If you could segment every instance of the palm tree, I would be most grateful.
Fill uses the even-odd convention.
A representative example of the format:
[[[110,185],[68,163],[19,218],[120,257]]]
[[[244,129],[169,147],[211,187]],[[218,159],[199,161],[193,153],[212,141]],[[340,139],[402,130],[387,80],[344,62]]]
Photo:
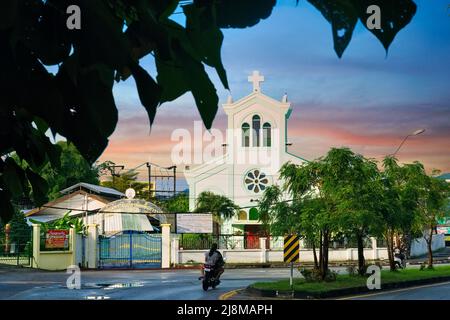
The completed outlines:
[[[212,192],[203,192],[199,194],[196,203],[196,207],[195,212],[211,212],[214,220],[213,231],[215,235],[219,234],[219,226],[224,220],[232,218],[235,214],[236,210],[240,208],[230,199],[224,196],[215,194]]]

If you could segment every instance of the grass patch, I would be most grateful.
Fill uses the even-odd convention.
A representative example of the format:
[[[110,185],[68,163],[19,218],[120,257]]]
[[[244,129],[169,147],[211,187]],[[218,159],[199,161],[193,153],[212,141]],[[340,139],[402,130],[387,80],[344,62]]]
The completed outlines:
[[[366,277],[345,275],[337,275],[336,281],[332,282],[307,282],[303,279],[294,279],[294,290],[315,293],[321,293],[339,289],[343,289],[366,286]],[[427,279],[446,276],[450,276],[450,266],[439,266],[432,269],[426,269],[422,270],[416,269],[412,269],[400,270],[396,272],[392,272],[387,270],[383,270],[381,276],[381,281],[382,285],[388,283],[398,283],[406,281]],[[252,287],[258,289],[285,291],[290,291],[289,279],[272,282],[258,282],[253,284]]]

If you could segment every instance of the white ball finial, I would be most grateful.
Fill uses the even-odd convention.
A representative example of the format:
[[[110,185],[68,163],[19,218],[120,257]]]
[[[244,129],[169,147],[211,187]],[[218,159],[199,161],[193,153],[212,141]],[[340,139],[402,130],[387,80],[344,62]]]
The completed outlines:
[[[227,99],[227,104],[229,104],[233,103],[233,99],[231,95],[229,95]]]
[[[288,102],[288,98],[287,93],[285,93],[282,98],[282,102],[285,103],[287,103]]]

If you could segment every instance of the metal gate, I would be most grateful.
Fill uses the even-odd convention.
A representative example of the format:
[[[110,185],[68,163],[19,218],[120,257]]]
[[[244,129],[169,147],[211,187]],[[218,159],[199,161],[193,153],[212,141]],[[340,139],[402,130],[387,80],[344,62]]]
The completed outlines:
[[[19,237],[15,237],[14,240],[6,241],[2,238],[0,241],[0,264],[18,266],[31,266],[32,262],[32,255],[33,251],[32,236],[30,232],[30,236],[26,235]]]
[[[149,234],[144,232],[132,231],[123,231],[108,237],[100,236],[99,239],[99,268],[161,268],[161,234]]]

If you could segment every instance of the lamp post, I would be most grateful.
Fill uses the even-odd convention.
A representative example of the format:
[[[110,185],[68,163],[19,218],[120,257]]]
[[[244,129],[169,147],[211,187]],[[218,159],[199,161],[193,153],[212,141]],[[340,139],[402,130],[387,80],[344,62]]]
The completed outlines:
[[[394,157],[398,152],[405,142],[410,136],[416,136],[421,134],[426,131],[424,130],[426,129],[419,129],[410,134],[405,137],[395,152],[392,154],[390,155]]]

